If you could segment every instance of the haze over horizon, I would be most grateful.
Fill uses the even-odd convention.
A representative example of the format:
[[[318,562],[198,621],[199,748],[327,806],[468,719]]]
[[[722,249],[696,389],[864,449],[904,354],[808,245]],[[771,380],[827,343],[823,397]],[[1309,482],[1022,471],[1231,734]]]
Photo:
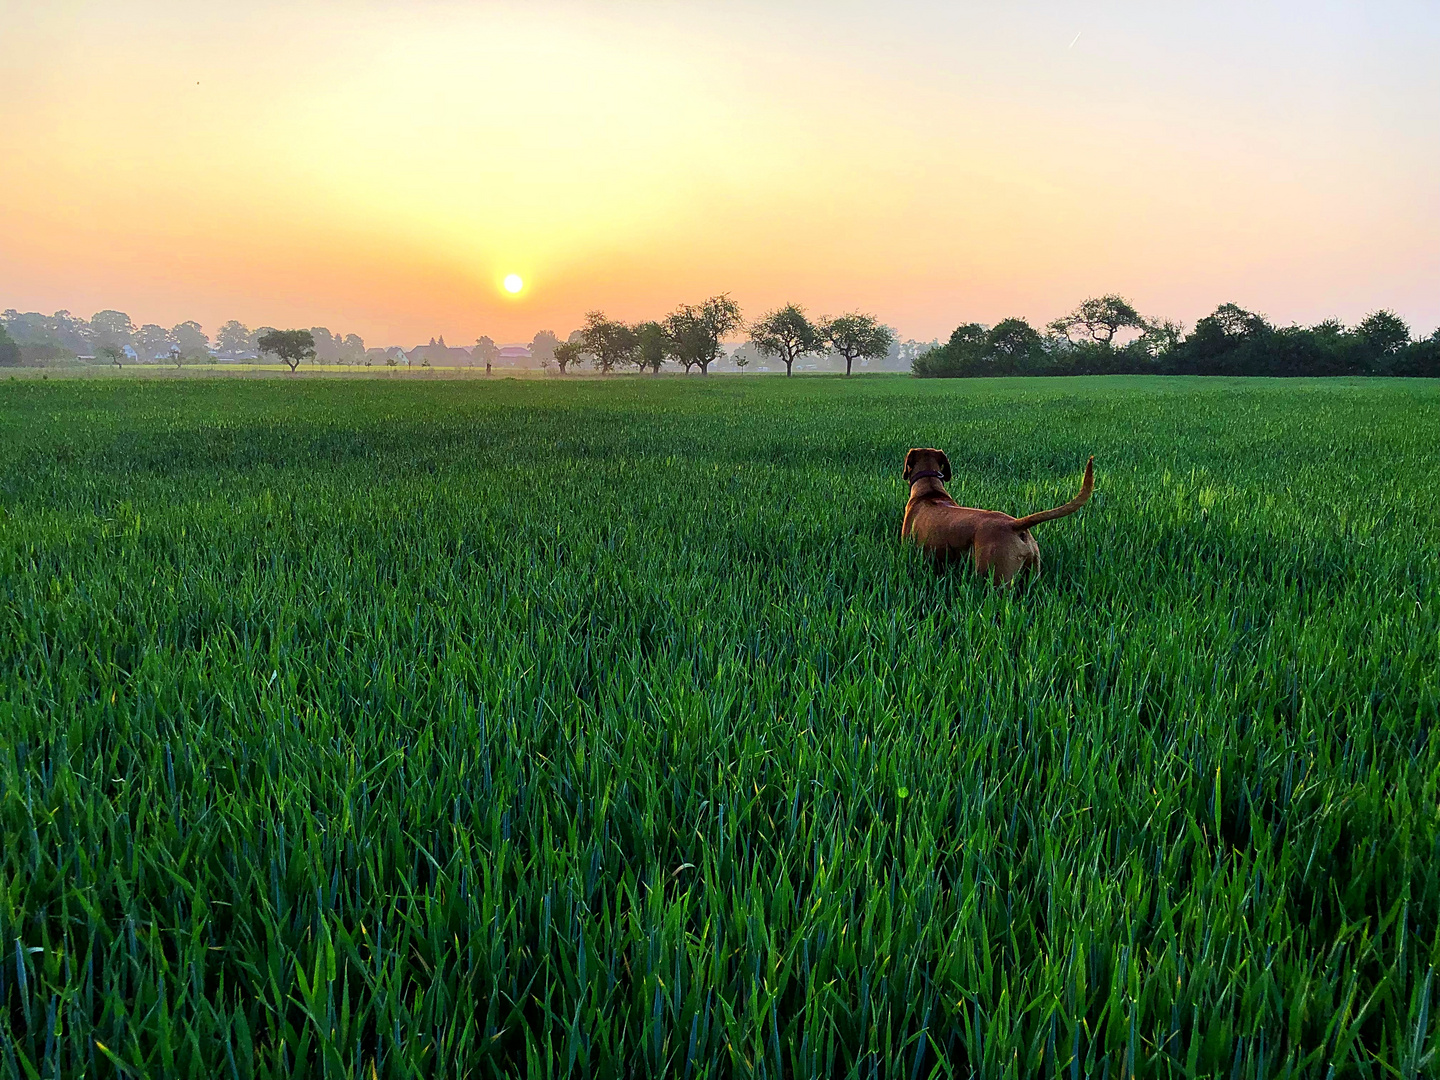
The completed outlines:
[[[1139,4],[731,3],[303,3],[239,0],[218,11],[167,0],[0,0],[0,192],[0,308],[129,311],[139,321],[333,326],[381,343],[529,339],[537,329],[572,330],[590,308],[637,320],[728,290],[751,315],[794,299],[817,313],[864,308],[912,338],[945,337],[960,320],[1049,319],[1090,294],[1122,292],[1147,314],[1193,321],[1229,300],[1284,322],[1359,317],[1389,307],[1427,334],[1440,318],[1440,6],[1428,2]],[[501,288],[511,272],[527,281],[516,297]]]

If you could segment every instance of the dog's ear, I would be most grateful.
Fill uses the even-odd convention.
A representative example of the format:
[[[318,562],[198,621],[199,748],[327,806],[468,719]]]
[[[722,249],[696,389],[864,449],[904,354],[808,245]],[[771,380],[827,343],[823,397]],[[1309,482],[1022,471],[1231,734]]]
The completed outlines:
[[[940,459],[940,465],[942,474],[941,478],[943,482],[948,482],[951,480],[952,472],[950,463],[947,455],[942,451],[937,451]]]
[[[911,449],[907,454],[904,463],[902,475],[902,480],[909,482],[914,468],[914,459],[917,453],[917,449]]]

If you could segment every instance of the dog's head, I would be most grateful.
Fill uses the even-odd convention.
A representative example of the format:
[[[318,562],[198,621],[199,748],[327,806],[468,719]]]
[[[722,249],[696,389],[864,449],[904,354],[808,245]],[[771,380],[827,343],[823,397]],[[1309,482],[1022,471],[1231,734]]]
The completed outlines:
[[[951,467],[947,456],[943,451],[932,448],[913,448],[906,455],[902,476],[907,483],[913,482],[917,475],[926,473],[937,474],[942,483],[951,480]]]

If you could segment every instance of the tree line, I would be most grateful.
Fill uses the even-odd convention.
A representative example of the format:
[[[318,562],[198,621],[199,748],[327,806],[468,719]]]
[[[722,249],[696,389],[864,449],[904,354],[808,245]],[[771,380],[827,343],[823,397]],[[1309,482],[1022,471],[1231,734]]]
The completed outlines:
[[[553,349],[553,361],[562,374],[587,361],[604,374],[632,367],[657,374],[669,362],[705,375],[725,353],[723,341],[739,332],[747,333],[749,351],[784,362],[787,376],[792,375],[795,363],[805,356],[833,354],[844,360],[846,375],[852,374],[854,361],[885,358],[895,343],[895,334],[872,314],[858,312],[812,320],[801,306],[791,303],[769,312],[747,325],[738,304],[725,293],[696,304],[682,305],[662,319],[629,324],[606,317],[602,311],[589,312],[583,327]],[[736,352],[733,361],[742,370],[751,361],[747,349]]]
[[[18,363],[22,360],[52,360],[74,355],[116,356],[121,363],[128,355],[147,356],[151,359],[196,358],[206,355],[210,343],[199,322],[187,321],[168,328],[154,324],[136,325],[127,314],[113,310],[99,311],[89,319],[78,317],[63,309],[49,316],[7,308],[0,316],[0,328],[17,349],[0,351],[0,363]]]
[[[736,301],[724,294],[678,308],[663,318],[628,324],[594,310],[564,342],[549,329],[538,332],[528,347],[532,364],[566,373],[586,364],[603,373],[632,369],[657,373],[668,364],[705,374],[727,353],[721,342],[743,333],[747,340],[727,358],[741,370],[759,358],[779,359],[789,376],[806,357],[828,357],[852,374],[855,361],[888,358],[922,377],[1117,374],[1176,374],[1274,376],[1379,375],[1440,377],[1440,330],[1420,341],[1393,311],[1377,311],[1350,328],[1333,319],[1311,326],[1281,326],[1234,304],[1223,304],[1188,332],[1179,323],[1143,316],[1127,299],[1114,295],[1092,298],[1039,330],[1020,318],[1008,318],[993,326],[962,323],[944,344],[898,343],[893,331],[865,312],[813,320],[799,304],[785,304],[746,324]],[[252,329],[233,319],[219,328],[213,343],[198,322],[189,321],[167,328],[154,324],[136,325],[126,313],[107,309],[85,320],[62,310],[49,316],[9,309],[0,314],[0,365],[89,354],[120,366],[129,360],[202,360],[214,353],[235,357],[275,357],[295,368],[304,360],[330,364],[471,363],[491,369],[502,351],[488,335],[469,348],[450,348],[441,338],[411,350],[368,348],[360,335],[333,333],[325,327],[281,331],[269,326]]]
[[[237,357],[259,355],[259,340],[276,329],[267,325],[253,330],[235,319],[221,325],[213,341],[198,322],[189,320],[168,328],[155,323],[137,325],[127,313],[109,308],[85,319],[62,310],[50,315],[8,309],[0,314],[0,335],[15,348],[0,347],[0,364],[14,364],[26,360],[52,360],[72,356],[94,356],[122,366],[126,362],[208,360],[212,353]],[[367,350],[363,339],[357,334],[332,333],[325,327],[310,329],[315,360],[322,363],[361,363],[373,350]]]
[[[1440,328],[1427,339],[1415,340],[1408,325],[1393,312],[1382,310],[1369,315],[1353,328],[1332,319],[1312,326],[1276,326],[1263,316],[1227,302],[1199,321],[1187,335],[1181,323],[1143,317],[1125,297],[1110,295],[1089,299],[1040,331],[1021,318],[1008,318],[990,327],[968,322],[958,327],[946,343],[921,353],[912,363],[912,373],[921,377],[958,377],[1117,374],[1171,374],[1281,377],[1355,375],[1440,377]]]

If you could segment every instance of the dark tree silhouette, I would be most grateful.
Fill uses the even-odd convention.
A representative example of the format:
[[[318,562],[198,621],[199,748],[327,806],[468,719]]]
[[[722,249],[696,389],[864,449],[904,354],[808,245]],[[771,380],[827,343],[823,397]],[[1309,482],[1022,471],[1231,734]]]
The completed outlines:
[[[855,359],[878,359],[886,356],[894,339],[893,332],[887,327],[881,324],[875,316],[863,313],[850,313],[834,319],[827,319],[822,322],[820,329],[821,336],[830,348],[845,359],[847,377],[852,373],[852,366]]]
[[[785,364],[787,377],[793,375],[793,365],[801,356],[822,351],[824,344],[819,328],[809,319],[801,306],[791,303],[766,314],[750,327],[750,342],[763,354],[780,358]]]
[[[260,352],[275,355],[288,365],[293,374],[301,361],[315,357],[315,342],[310,330],[291,330],[273,330],[261,336],[256,343]]]

